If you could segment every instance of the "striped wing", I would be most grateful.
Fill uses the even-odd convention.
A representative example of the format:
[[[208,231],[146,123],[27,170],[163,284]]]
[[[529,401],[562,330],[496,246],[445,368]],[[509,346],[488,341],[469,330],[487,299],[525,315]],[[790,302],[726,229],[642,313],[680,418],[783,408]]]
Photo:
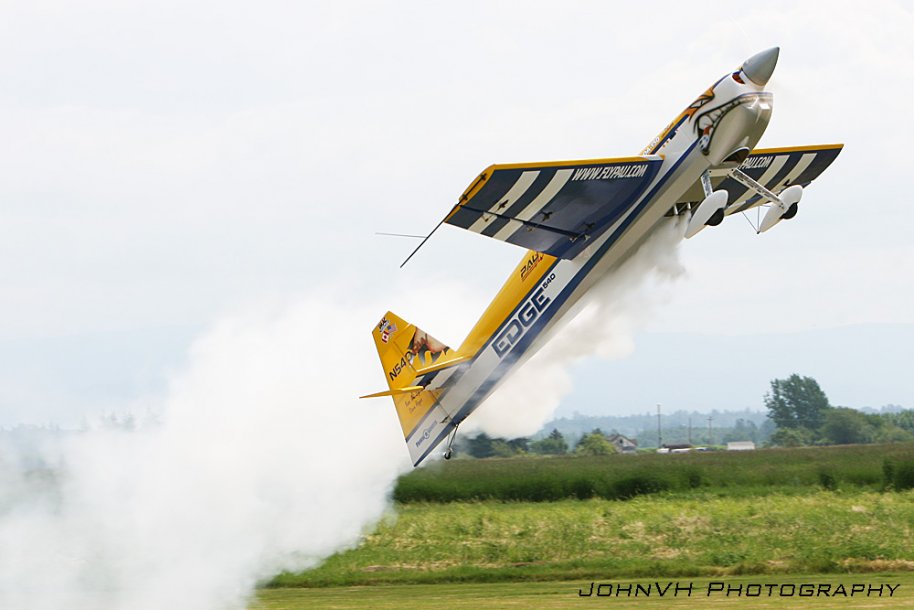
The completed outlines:
[[[533,250],[568,259],[573,258],[585,247],[588,239],[600,234],[632,206],[656,174],[662,161],[658,158],[634,157],[630,158],[559,162],[535,164],[495,165],[488,167],[467,190],[445,220],[449,224]]]
[[[835,159],[842,149],[843,144],[754,150],[747,158],[740,167],[742,171],[776,194],[789,186],[798,185],[805,187],[821,174]],[[726,214],[740,212],[765,203],[756,193],[734,179],[727,176],[727,170],[711,170],[711,181],[714,189],[725,189],[729,194]],[[695,183],[677,203],[698,203],[705,197],[700,183]]]

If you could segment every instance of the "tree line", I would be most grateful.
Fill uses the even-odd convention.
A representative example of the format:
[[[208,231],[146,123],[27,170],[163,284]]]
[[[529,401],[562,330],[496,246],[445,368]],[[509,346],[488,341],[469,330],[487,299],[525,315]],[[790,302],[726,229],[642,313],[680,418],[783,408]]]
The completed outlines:
[[[732,441],[752,441],[761,446],[794,447],[801,446],[881,443],[914,441],[914,409],[890,413],[866,413],[847,407],[831,405],[826,395],[814,378],[794,374],[784,379],[773,379],[763,400],[768,412],[766,421],[761,425],[747,419],[737,419],[734,426],[709,430],[698,423],[692,428],[681,425],[662,429],[664,443],[725,444]],[[540,439],[491,437],[484,433],[472,438],[459,437],[455,447],[457,452],[477,458],[529,455],[607,455],[619,452],[608,436],[598,427],[577,438],[567,436],[554,427],[548,435]],[[645,429],[636,436],[642,448],[653,448],[656,444],[656,429]]]
[[[464,453],[476,458],[499,457],[509,457],[528,454],[541,455],[562,455],[570,453],[578,455],[609,455],[617,452],[617,448],[600,429],[596,429],[578,439],[572,446],[558,429],[553,429],[551,433],[542,439],[534,440],[525,437],[510,439],[491,437],[483,432],[474,438],[459,439],[456,448],[459,453]]]
[[[914,410],[906,410],[895,413],[867,414],[851,408],[831,405],[826,395],[814,378],[794,374],[785,379],[776,379],[771,381],[769,392],[763,397],[769,418],[777,428],[769,439],[769,445],[785,447],[815,445],[884,443],[914,440]]]

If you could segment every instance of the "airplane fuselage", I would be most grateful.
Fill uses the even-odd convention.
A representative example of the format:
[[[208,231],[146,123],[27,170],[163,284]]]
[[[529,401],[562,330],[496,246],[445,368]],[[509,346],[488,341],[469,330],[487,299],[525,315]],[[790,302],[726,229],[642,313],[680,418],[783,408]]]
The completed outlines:
[[[660,160],[660,167],[649,184],[608,229],[590,239],[586,247],[575,258],[557,258],[529,250],[490,307],[486,311],[457,353],[473,355],[468,361],[451,368],[427,374],[415,382],[440,398],[406,439],[417,464],[494,391],[509,372],[533,355],[593,285],[628,260],[663,221],[678,199],[710,169],[738,166],[756,145],[770,118],[771,96],[741,70],[722,77],[666,127],[640,154],[647,160]],[[623,180],[627,177],[619,172],[595,172],[583,179]]]

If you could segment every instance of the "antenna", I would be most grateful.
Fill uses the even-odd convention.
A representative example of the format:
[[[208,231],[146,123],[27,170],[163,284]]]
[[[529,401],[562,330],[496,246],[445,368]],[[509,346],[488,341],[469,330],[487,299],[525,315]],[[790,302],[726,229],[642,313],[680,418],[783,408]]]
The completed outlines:
[[[422,241],[404,261],[401,263],[400,268],[403,268],[405,265],[428,240],[446,221],[450,217],[453,212],[460,205],[459,201],[452,209],[450,213],[443,218],[434,228],[429,234],[422,239]]]
[[[383,232],[375,232],[375,235],[388,236],[402,237],[411,238],[423,239],[424,236],[420,235],[406,234],[397,233]]]
[[[436,226],[428,235],[423,238],[421,242],[403,262],[400,266],[402,269],[405,265],[418,251],[438,229],[445,222],[442,219]]]

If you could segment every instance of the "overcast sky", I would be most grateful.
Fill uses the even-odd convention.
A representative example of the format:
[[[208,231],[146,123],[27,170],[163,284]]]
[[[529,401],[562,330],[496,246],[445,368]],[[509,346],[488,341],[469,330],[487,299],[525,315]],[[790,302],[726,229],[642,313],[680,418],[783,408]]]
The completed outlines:
[[[373,235],[377,230],[424,234],[439,221],[478,172],[491,163],[634,155],[707,86],[760,49],[780,45],[780,61],[769,88],[775,95],[773,118],[761,146],[845,143],[838,161],[806,192],[797,218],[760,237],[738,216],[684,244],[680,255],[688,276],[660,292],[646,332],[730,336],[826,331],[850,325],[914,325],[914,227],[909,190],[910,99],[914,99],[914,10],[908,2],[714,2],[697,7],[677,2],[626,4],[594,2],[333,3],[113,1],[53,2],[31,1],[0,4],[0,424],[73,422],[86,413],[122,408],[160,390],[169,371],[180,369],[188,344],[222,315],[261,300],[290,300],[307,295],[378,304],[379,316],[388,306],[453,345],[458,343],[522,253],[512,246],[445,227],[404,271],[397,268],[415,243]],[[868,404],[909,400],[912,383],[901,378],[895,387]],[[371,349],[368,320],[352,320],[367,340],[353,349]],[[790,370],[790,350],[772,356]]]

